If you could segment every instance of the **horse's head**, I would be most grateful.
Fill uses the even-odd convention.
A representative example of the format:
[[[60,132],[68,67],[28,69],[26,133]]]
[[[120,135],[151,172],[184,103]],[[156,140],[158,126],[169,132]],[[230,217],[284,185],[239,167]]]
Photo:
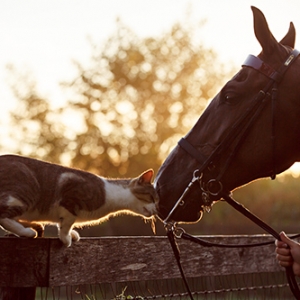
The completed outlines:
[[[174,149],[161,167],[155,180],[155,184],[159,197],[159,217],[165,219],[173,208],[176,207],[170,217],[173,221],[194,222],[201,218],[203,209],[210,206],[214,202],[222,198],[222,193],[228,193],[234,189],[255,179],[270,176],[272,177],[290,167],[300,157],[300,86],[299,82],[300,74],[300,59],[297,52],[293,50],[295,39],[295,30],[292,22],[285,37],[279,43],[275,40],[261,11],[256,8],[252,7],[254,19],[254,33],[263,50],[257,57],[249,56],[242,68],[221,90],[214,98],[189,133]],[[194,176],[194,180],[182,200],[178,202]]]

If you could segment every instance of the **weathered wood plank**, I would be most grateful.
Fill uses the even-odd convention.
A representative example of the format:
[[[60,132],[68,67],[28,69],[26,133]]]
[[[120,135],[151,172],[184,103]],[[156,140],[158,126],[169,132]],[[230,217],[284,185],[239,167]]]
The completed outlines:
[[[167,238],[154,236],[155,237],[117,237],[83,238],[77,243],[73,243],[70,248],[65,248],[58,239],[50,238],[27,239],[9,238],[0,238],[1,251],[0,262],[0,286],[16,286],[20,287],[33,286],[53,286],[87,284],[106,282],[114,282],[174,278],[180,278],[176,262]],[[203,247],[189,241],[179,240],[178,242],[181,252],[181,262],[188,277],[265,272],[277,272],[282,270],[275,261],[274,244],[260,247],[231,249],[227,248]],[[273,240],[271,236],[263,235],[255,236],[205,236],[201,238],[213,242],[233,244],[237,243],[244,244]]]
[[[268,272],[276,272],[284,270],[277,264],[274,251],[276,246],[272,243],[271,245],[249,248],[220,248],[214,247],[210,248],[200,247],[196,245],[191,246],[191,242],[183,242],[181,247],[182,251],[182,263],[185,267],[186,275],[191,277],[199,275],[202,276],[208,276],[251,273]],[[228,236],[209,237],[208,241],[212,242],[230,244],[244,244],[259,243],[267,241],[274,241],[273,237],[262,235],[257,236]]]
[[[57,254],[51,253],[50,282],[53,285],[70,283],[82,283],[89,282],[93,283],[100,282],[111,282],[144,279],[156,279],[159,272],[163,278],[171,278],[177,271],[177,266],[172,253],[167,239],[156,237],[145,237],[141,238],[129,237],[120,237],[118,238],[107,238],[83,240],[67,249],[55,249],[51,247]]]

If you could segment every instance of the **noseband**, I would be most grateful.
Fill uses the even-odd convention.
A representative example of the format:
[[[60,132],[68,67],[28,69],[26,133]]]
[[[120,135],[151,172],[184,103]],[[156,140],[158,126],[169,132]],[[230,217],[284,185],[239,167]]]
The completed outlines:
[[[276,176],[275,147],[275,117],[274,117],[276,105],[277,89],[290,65],[295,62],[300,52],[294,48],[278,71],[275,70],[256,56],[249,55],[242,66],[251,68],[263,74],[270,79],[264,89],[257,94],[250,106],[246,111],[232,126],[228,133],[223,140],[214,150],[209,157],[205,156],[183,137],[178,143],[184,150],[200,163],[200,168],[194,171],[192,179],[163,222],[167,231],[179,268],[191,300],[193,298],[182,269],[178,250],[174,238],[174,234],[176,237],[176,223],[172,223],[172,216],[176,210],[185,205],[185,198],[194,183],[198,182],[201,190],[203,203],[202,208],[210,211],[213,200],[210,198],[220,197],[233,207],[270,234],[276,239],[280,240],[279,234],[247,209],[232,198],[230,191],[225,190],[221,180],[226,171],[237,152],[252,125],[256,120],[271,97],[272,117],[271,137],[272,145],[272,171],[270,177],[274,180]],[[286,270],[287,277],[291,290],[296,298],[300,300],[300,292],[291,267],[287,267]],[[221,169],[216,173],[216,159],[230,147],[234,147]],[[204,171],[210,173],[213,177],[206,182],[203,177]]]

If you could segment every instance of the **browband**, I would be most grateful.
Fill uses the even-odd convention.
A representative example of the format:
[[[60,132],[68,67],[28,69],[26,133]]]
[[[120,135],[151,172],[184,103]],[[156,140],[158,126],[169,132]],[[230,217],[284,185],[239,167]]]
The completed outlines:
[[[279,73],[270,66],[257,57],[252,55],[248,55],[247,59],[245,61],[242,65],[243,66],[250,67],[260,72],[274,81],[278,82],[281,80],[282,76],[285,72],[285,71],[292,61],[298,56],[300,52],[296,49],[294,49],[290,54],[284,63],[283,68]]]
[[[279,76],[278,72],[274,70],[274,69],[264,62],[259,58],[253,55],[248,55],[247,59],[245,61],[242,65],[243,67],[245,66],[250,67],[258,71],[275,81],[277,81],[277,79]]]

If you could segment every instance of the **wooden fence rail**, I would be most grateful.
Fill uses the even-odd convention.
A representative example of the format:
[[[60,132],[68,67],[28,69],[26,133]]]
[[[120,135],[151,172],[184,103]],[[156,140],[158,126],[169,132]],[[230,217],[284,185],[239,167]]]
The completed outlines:
[[[166,237],[155,236],[151,237],[115,237],[83,238],[69,248],[64,247],[57,238],[41,238],[31,239],[4,237],[0,238],[1,251],[0,260],[0,287],[4,290],[14,291],[20,294],[20,288],[24,298],[23,288],[30,294],[28,287],[49,287],[71,285],[92,284],[144,280],[171,279],[180,278],[180,274],[170,245]],[[181,260],[187,277],[211,276],[222,275],[269,272],[278,272],[282,270],[276,262],[274,252],[275,248],[274,244],[251,248],[229,248],[203,247],[189,241],[178,240],[181,253]],[[212,242],[234,244],[242,244],[257,243],[275,240],[268,235],[253,235],[251,236],[200,236],[206,240]]]

